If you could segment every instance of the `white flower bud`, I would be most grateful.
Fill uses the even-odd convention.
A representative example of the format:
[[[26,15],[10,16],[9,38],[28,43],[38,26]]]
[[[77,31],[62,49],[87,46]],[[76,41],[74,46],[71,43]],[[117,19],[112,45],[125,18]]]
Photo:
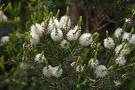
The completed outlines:
[[[132,35],[129,41],[130,44],[135,44],[135,34],[132,34]]]
[[[104,65],[100,65],[96,67],[94,72],[96,76],[96,78],[101,78],[105,77],[108,73],[107,69]]]
[[[51,37],[53,40],[54,41],[58,42],[62,40],[63,38],[63,32],[59,29],[56,30],[56,29],[51,32]]]
[[[113,39],[111,37],[107,37],[109,38],[104,39],[104,47],[110,49],[114,48],[115,44]]]
[[[120,56],[116,58],[115,63],[119,65],[120,66],[121,66],[125,65],[126,61],[125,57],[124,56]]]
[[[60,28],[65,29],[69,29],[71,26],[71,21],[69,16],[62,16],[60,20]]]
[[[43,63],[44,59],[45,61],[45,56],[41,53],[40,53],[36,55],[34,61],[35,59],[35,62],[39,63]]]
[[[9,40],[9,36],[3,36],[1,39],[1,43],[4,44],[8,42]]]
[[[89,33],[85,33],[81,35],[79,39],[79,44],[83,46],[88,46],[92,43],[93,39],[91,34]]]
[[[77,26],[74,27],[76,28],[69,30],[69,32],[67,34],[67,38],[70,42],[71,41],[77,40],[80,34],[80,30],[81,31],[79,27]]]
[[[64,48],[68,48],[69,46],[69,42],[66,40],[62,40],[60,44],[61,47]]]
[[[117,39],[118,38],[122,35],[123,31],[122,28],[117,28],[114,33],[114,35]]]

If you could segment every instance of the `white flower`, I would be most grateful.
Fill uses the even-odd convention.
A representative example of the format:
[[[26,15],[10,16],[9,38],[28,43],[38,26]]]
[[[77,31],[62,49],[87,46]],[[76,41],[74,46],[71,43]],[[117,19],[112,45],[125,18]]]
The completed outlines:
[[[8,42],[9,40],[9,36],[3,36],[1,39],[1,43],[4,44]]]
[[[72,62],[70,65],[72,66],[70,67],[73,67],[77,65],[76,62]]]
[[[37,34],[33,33],[31,33],[30,41],[31,45],[35,45],[39,43],[40,39],[40,38]]]
[[[131,22],[131,18],[126,18],[125,21],[126,23]]]
[[[126,61],[125,57],[124,56],[120,56],[116,58],[115,63],[119,65],[120,66],[121,66],[125,65]]]
[[[60,77],[62,75],[63,69],[61,68],[58,67],[60,66],[54,66],[56,67],[52,67],[51,70],[51,75],[55,77]]]
[[[31,26],[30,35],[31,36],[30,39],[31,45],[35,45],[39,43],[41,35],[42,37],[44,30],[44,29],[40,24],[36,23]]]
[[[62,40],[60,44],[61,47],[64,48],[68,48],[69,46],[69,42],[66,40]]]
[[[122,28],[117,28],[114,33],[114,35],[117,39],[118,38],[122,35],[123,31]]]
[[[91,60],[90,58],[89,64],[91,67],[91,68],[95,69],[95,66],[96,68],[99,64],[99,62],[96,58],[96,61],[93,57]]]
[[[129,41],[130,44],[135,44],[135,34],[132,34],[132,35]]]
[[[69,32],[67,34],[67,38],[70,42],[71,41],[77,40],[80,34],[80,30],[81,31],[79,27],[77,26],[75,26],[74,29],[69,30]]]
[[[7,21],[7,16],[2,12],[4,11],[0,11],[0,22],[3,21]]]
[[[96,76],[96,78],[101,78],[105,77],[108,73],[107,69],[104,65],[100,65],[96,67],[94,72]]]
[[[47,66],[43,68],[43,73],[45,77],[51,77],[52,73],[51,75],[52,70],[52,66],[50,64],[47,68]]]
[[[59,24],[59,20],[58,22],[57,18],[53,17],[54,18],[50,18],[48,26],[48,33],[50,33],[54,30],[56,29],[60,29]]]
[[[71,22],[70,17],[65,15],[66,16],[62,16],[60,20],[60,28],[67,29],[69,29],[71,25]]]
[[[115,48],[115,51],[116,55],[123,56],[128,54],[129,53],[129,49],[128,49],[126,44],[123,43],[119,45]]]
[[[132,34],[125,32],[124,31],[122,38],[123,42],[125,40],[129,40],[130,39],[130,35]]]
[[[53,76],[58,78],[59,77],[62,75],[63,69],[61,68],[59,68],[59,66],[52,67],[50,64],[48,67],[45,67],[43,68],[43,72],[44,76],[49,77]]]
[[[117,86],[118,86],[122,83],[120,81],[116,80],[117,81],[113,81],[116,87]]]
[[[80,65],[77,65],[76,70],[76,72],[82,72],[84,70],[84,66]]]
[[[53,40],[54,41],[58,42],[62,40],[63,38],[63,32],[59,29],[56,30],[56,29],[51,32],[51,37]]]
[[[93,39],[91,34],[89,33],[85,33],[81,35],[79,39],[79,44],[83,46],[88,46],[92,43]]]
[[[41,53],[40,53],[36,55],[34,60],[36,61],[34,62],[41,63],[45,60],[45,56]]]
[[[114,48],[115,44],[113,39],[111,37],[107,37],[109,38],[104,39],[104,47],[110,49]]]
[[[44,31],[44,29],[40,24],[36,23],[32,25],[31,28],[30,35],[36,34],[40,37],[41,37]]]

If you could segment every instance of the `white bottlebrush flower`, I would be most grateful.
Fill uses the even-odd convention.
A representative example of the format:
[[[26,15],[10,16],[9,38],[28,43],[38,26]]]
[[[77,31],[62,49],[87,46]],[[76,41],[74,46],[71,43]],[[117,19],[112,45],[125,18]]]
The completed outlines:
[[[36,61],[34,62],[41,63],[45,60],[45,56],[41,53],[40,53],[36,55],[34,60]]]
[[[71,22],[70,17],[65,15],[66,16],[62,16],[60,20],[60,28],[65,29],[69,29],[71,25]]]
[[[122,35],[123,31],[123,29],[121,28],[117,28],[114,33],[114,35],[117,39],[118,38]]]
[[[30,40],[31,45],[37,45],[39,43],[40,39],[39,35],[38,35],[34,33],[29,34],[31,35]]]
[[[70,42],[71,41],[77,40],[80,34],[80,30],[81,31],[79,27],[77,26],[75,26],[74,29],[69,30],[69,32],[67,34],[67,38]]]
[[[7,16],[2,12],[4,11],[0,11],[0,22],[3,21],[7,21]]]
[[[129,40],[130,38],[130,33],[126,32],[124,32],[122,38],[123,42],[125,40]]]
[[[66,40],[62,40],[60,44],[61,47],[64,48],[68,48],[69,46],[69,42]]]
[[[100,65],[96,67],[94,72],[96,76],[96,78],[101,78],[105,77],[108,73],[107,69],[104,65]]]
[[[58,78],[59,77],[62,75],[63,71],[63,69],[58,66],[54,66],[56,67],[52,67],[51,70],[51,75]]]
[[[54,30],[56,29],[60,29],[59,24],[59,20],[58,22],[57,18],[53,17],[54,18],[50,18],[48,25],[48,33],[50,33]]]
[[[76,68],[76,72],[83,72],[84,68],[85,67],[81,65],[77,65]]]
[[[120,56],[116,58],[115,63],[119,65],[120,66],[121,66],[125,65],[126,61],[125,57],[124,56]]]
[[[30,36],[30,41],[31,45],[35,45],[39,43],[41,35],[42,37],[44,30],[44,29],[40,24],[36,23],[31,26],[30,34],[31,38]]]
[[[53,40],[54,41],[58,42],[62,40],[63,38],[63,34],[62,30],[58,29],[56,31],[56,29],[51,32],[51,37]]]
[[[79,39],[79,44],[83,46],[88,46],[92,43],[93,39],[91,34],[89,33],[85,33],[81,35]]]
[[[135,34],[132,34],[132,35],[129,41],[130,44],[135,44]]]
[[[44,29],[40,24],[36,23],[32,25],[31,28],[30,33],[31,35],[36,34],[40,36],[38,37],[41,37],[44,31]]]
[[[91,60],[90,58],[89,64],[93,70],[94,68],[95,70],[95,66],[96,68],[99,64],[99,62],[96,58],[96,61],[93,57]]]
[[[123,43],[119,45],[115,48],[115,54],[121,56],[127,55],[129,52],[129,50],[126,44]]]
[[[2,37],[1,38],[1,43],[4,44],[8,42],[9,40],[9,36],[4,36]]]
[[[104,47],[110,49],[114,48],[115,44],[113,39],[111,37],[107,37],[109,38],[104,39]]]
[[[43,75],[46,77],[51,77],[52,73],[50,72],[52,72],[52,68],[54,68],[50,65],[43,68]]]

